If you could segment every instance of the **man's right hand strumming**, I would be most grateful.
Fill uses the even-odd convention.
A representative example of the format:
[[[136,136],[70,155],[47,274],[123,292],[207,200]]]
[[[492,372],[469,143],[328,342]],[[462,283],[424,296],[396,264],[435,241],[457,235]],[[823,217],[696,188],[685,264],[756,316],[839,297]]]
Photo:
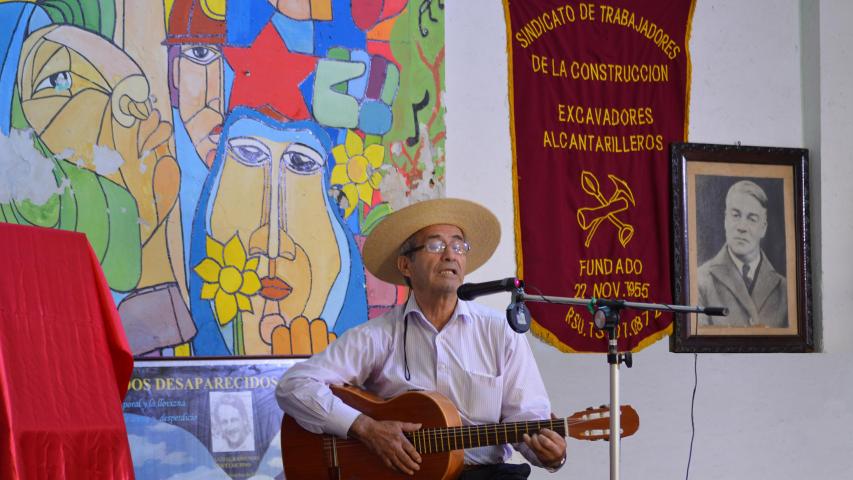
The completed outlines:
[[[412,476],[420,467],[421,457],[414,447],[403,434],[421,429],[421,424],[395,421],[378,421],[366,415],[360,414],[350,427],[349,436],[362,442],[382,460],[387,467]]]

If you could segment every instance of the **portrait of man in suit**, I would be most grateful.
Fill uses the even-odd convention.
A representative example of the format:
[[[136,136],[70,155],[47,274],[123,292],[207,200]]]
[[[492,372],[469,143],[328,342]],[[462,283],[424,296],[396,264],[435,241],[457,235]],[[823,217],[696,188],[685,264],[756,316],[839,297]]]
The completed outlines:
[[[704,306],[719,306],[728,308],[729,316],[715,317],[699,314],[699,326],[785,328],[789,326],[786,278],[772,264],[762,245],[768,231],[768,196],[758,184],[750,180],[740,180],[731,185],[726,194],[724,220],[725,243],[716,254],[700,266],[697,273],[698,303]],[[781,271],[785,271],[782,264]]]

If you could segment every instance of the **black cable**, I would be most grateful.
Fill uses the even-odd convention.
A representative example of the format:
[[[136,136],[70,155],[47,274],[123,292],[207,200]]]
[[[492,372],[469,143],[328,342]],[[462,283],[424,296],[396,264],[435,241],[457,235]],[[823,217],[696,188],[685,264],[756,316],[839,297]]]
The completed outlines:
[[[692,394],[690,414],[691,424],[691,437],[688,458],[685,480],[689,479],[689,473],[695,435],[695,422],[694,413],[695,401],[698,384],[698,353],[694,353],[694,385]]]
[[[554,304],[558,304],[548,299],[547,299],[540,289],[535,286],[529,284],[525,284],[525,289],[532,289],[536,291],[538,296],[539,296],[541,301],[545,303]]]
[[[408,315],[406,315],[404,322],[404,372],[406,380],[410,381],[411,377],[408,365],[407,356],[407,342],[408,320]]]

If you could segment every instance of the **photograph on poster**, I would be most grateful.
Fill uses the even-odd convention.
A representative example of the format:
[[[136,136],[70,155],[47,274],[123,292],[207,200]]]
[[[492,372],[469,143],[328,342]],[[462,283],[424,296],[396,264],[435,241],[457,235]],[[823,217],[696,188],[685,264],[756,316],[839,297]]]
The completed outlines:
[[[253,412],[251,391],[225,392],[214,392],[209,393],[210,400],[211,452],[227,452],[250,451],[255,450]]]

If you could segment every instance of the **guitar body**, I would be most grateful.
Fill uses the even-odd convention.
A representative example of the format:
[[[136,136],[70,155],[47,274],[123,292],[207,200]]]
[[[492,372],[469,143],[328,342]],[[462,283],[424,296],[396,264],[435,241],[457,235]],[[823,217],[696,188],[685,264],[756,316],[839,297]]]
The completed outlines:
[[[285,414],[282,425],[281,440],[285,475],[288,480],[301,480],[336,479],[347,480],[404,479],[410,478],[427,480],[440,479],[454,479],[462,472],[464,455],[463,450],[421,454],[422,460],[419,471],[412,477],[388,469],[381,460],[359,441],[315,434],[302,429],[293,418]],[[423,428],[453,427],[461,425],[461,420],[455,406],[443,396],[430,392],[408,392],[388,400],[384,400],[361,390],[349,387],[332,387],[333,393],[354,408],[377,420],[392,420],[423,424]],[[321,472],[329,472],[326,477]]]

